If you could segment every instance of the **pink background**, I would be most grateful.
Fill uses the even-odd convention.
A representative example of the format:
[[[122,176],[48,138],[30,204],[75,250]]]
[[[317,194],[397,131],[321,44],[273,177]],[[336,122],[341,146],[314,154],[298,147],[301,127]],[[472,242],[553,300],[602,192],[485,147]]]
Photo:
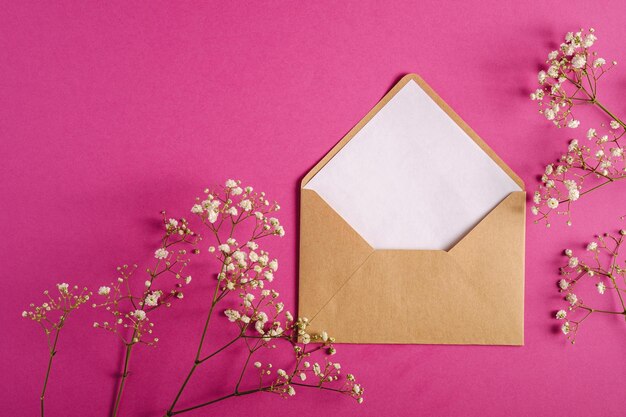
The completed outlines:
[[[271,247],[282,263],[276,283],[289,307],[296,306],[298,180],[407,72],[418,72],[534,190],[537,174],[560,153],[568,139],[590,127],[585,120],[579,131],[557,130],[536,115],[536,106],[527,99],[541,61],[566,31],[591,26],[597,28],[599,52],[609,60],[625,61],[626,7],[622,1],[510,2],[481,0],[446,4],[440,1],[404,2],[226,2],[170,4],[155,2],[2,2],[0,17],[0,196],[3,300],[0,304],[1,406],[2,415],[31,416],[38,414],[38,397],[47,355],[39,327],[19,317],[28,303],[42,301],[41,291],[63,281],[96,287],[113,279],[116,264],[149,261],[159,236],[155,223],[161,209],[186,217],[194,198],[207,185],[236,176],[282,202],[286,237]],[[554,310],[562,306],[555,285],[563,247],[581,248],[596,232],[618,229],[626,198],[620,184],[578,202],[570,229],[558,218],[550,231],[529,221],[527,232],[525,347],[408,346],[340,346],[336,359],[356,374],[368,391],[363,406],[333,394],[301,390],[292,401],[265,394],[232,400],[191,415],[220,415],[505,416],[622,416],[626,409],[623,383],[626,372],[626,329],[622,319],[590,318],[573,347],[555,329]],[[196,266],[194,286],[183,302],[156,320],[160,347],[135,351],[121,416],[160,416],[171,400],[193,356],[208,286],[201,274],[211,266],[204,261]],[[100,416],[109,414],[122,349],[113,337],[90,327],[100,314],[87,307],[69,321],[61,341],[48,395],[49,416]],[[223,382],[238,351],[200,375],[180,405],[190,405],[218,392],[210,388]],[[618,113],[626,114],[623,96],[626,72],[620,67],[602,82],[600,97]]]

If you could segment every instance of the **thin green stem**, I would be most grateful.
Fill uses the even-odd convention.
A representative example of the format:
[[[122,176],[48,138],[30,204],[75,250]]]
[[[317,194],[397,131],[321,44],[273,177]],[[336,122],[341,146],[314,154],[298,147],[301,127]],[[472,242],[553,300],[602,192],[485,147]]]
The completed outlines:
[[[116,398],[115,404],[112,413],[112,417],[116,417],[118,413],[122,395],[127,377],[128,376],[129,362],[132,350],[134,344],[131,340],[131,343],[127,344],[125,352],[125,357],[123,370],[122,377]],[[134,340],[135,335],[133,335]]]
[[[173,416],[173,410],[180,398],[187,385],[199,364],[208,358],[200,360],[204,343],[208,330],[213,311],[217,303],[220,286],[219,281],[215,288],[211,304],[205,322],[194,361],[192,366],[188,374],[176,395],[174,400],[166,413],[167,416]],[[221,269],[220,276],[225,269],[225,265]]]
[[[203,403],[187,408],[176,411],[168,411],[167,416],[172,416],[180,414],[194,410],[228,399],[234,397],[243,396],[259,392],[266,391],[271,388],[265,387],[246,391],[244,391],[237,393],[234,392],[230,394],[211,400],[207,402]]]
[[[40,397],[40,409],[41,417],[44,417],[44,411],[45,395],[47,388],[48,383],[54,357],[56,354],[56,348],[58,341],[61,329],[63,326],[66,316],[64,313],[59,322],[59,325],[56,330],[54,341],[49,351],[49,359],[42,390]]]
[[[234,397],[249,395],[254,393],[270,391],[273,386],[265,386],[267,387],[262,387],[245,391],[231,393],[218,398],[183,409],[175,411],[168,412],[167,416],[173,416],[191,411]],[[301,387],[318,389],[342,393],[348,392],[345,390],[317,385],[305,384],[292,381],[288,384]],[[274,388],[286,385],[283,383],[273,385]]]
[[[626,124],[620,119],[616,116],[597,100],[598,99],[593,98],[592,103],[596,105],[609,116],[623,127],[626,128]]]

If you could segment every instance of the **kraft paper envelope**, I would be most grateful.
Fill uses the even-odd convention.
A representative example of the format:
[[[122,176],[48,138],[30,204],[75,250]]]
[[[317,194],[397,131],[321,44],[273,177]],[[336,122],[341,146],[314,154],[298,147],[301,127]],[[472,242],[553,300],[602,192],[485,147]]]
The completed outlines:
[[[301,189],[299,315],[310,319],[312,331],[326,331],[341,343],[395,343],[523,345],[525,195],[523,182],[423,80],[412,74],[404,77],[303,179]]]

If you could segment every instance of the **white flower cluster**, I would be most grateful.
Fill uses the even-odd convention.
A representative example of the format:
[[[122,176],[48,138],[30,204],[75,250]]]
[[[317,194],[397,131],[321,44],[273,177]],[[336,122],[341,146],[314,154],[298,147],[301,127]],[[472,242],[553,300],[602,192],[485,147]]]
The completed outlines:
[[[47,300],[40,305],[36,305],[32,302],[29,306],[29,310],[24,310],[21,314],[23,318],[28,318],[41,324],[47,336],[60,329],[70,313],[77,309],[88,301],[91,295],[87,288],[83,288],[79,291],[78,285],[71,287],[68,283],[60,283],[55,285],[60,295],[53,297],[47,289],[43,293]],[[49,315],[54,313],[54,317]]]
[[[558,127],[578,128],[582,123],[572,115],[574,108],[579,105],[594,105],[610,118],[609,126],[600,125],[608,131],[602,134],[595,128],[589,128],[586,133],[586,138],[575,138],[571,140],[566,153],[561,156],[557,163],[548,165],[542,176],[542,183],[533,200],[535,204],[531,208],[532,213],[541,217],[549,227],[548,216],[554,212],[568,216],[567,223],[572,224],[569,218],[571,203],[576,201],[583,195],[605,185],[626,177],[626,161],[624,155],[624,149],[619,140],[624,134],[624,123],[598,101],[597,93],[598,81],[604,74],[615,66],[616,62],[608,65],[605,59],[597,56],[597,52],[591,50],[597,38],[593,29],[586,31],[568,32],[559,48],[549,53],[547,61],[548,68],[538,73],[539,88],[530,95],[531,99],[537,101],[541,113]],[[585,181],[593,181],[588,190],[582,189]]]
[[[578,99],[577,94],[581,93],[580,82],[590,75],[596,79],[609,69],[605,68],[606,60],[598,57],[596,53],[589,51],[597,39],[593,28],[587,32],[581,31],[575,33],[570,32],[565,35],[565,42],[561,43],[558,50],[551,51],[546,62],[548,66],[547,70],[541,70],[538,74],[539,89],[530,94],[530,98],[539,102],[540,112],[557,126],[561,127],[578,128],[581,122],[572,116],[573,100]]]
[[[114,317],[111,321],[94,322],[93,326],[117,334],[125,344],[130,345],[138,343],[153,345],[159,340],[152,336],[154,323],[149,320],[150,312],[160,307],[170,307],[173,299],[183,299],[182,285],[191,283],[191,276],[183,277],[183,272],[190,260],[188,250],[176,248],[186,244],[194,247],[199,237],[190,229],[186,220],[169,218],[162,211],[165,234],[161,241],[161,246],[154,251],[154,266],[146,270],[150,278],[145,280],[143,289],[140,294],[133,293],[130,280],[138,265],[124,265],[117,268],[118,276],[115,281],[100,287],[97,293],[104,300],[99,303],[94,303],[93,307],[103,308]],[[173,277],[175,282],[169,291],[155,288],[167,276]],[[198,253],[197,249],[193,248],[191,253]]]
[[[280,210],[279,204],[269,202],[264,192],[259,193],[254,191],[253,186],[241,187],[241,181],[229,179],[225,183],[223,189],[205,190],[205,198],[200,200],[191,208],[191,212],[199,216],[207,224],[214,225],[221,216],[234,224],[240,223],[253,215],[259,221],[259,237],[272,234],[284,237],[284,229],[276,219],[267,214]]]
[[[307,359],[316,352],[332,355],[336,353],[332,344],[335,340],[326,333],[310,334],[307,330],[309,320],[302,318],[296,320],[279,299],[279,292],[270,288],[279,266],[278,260],[270,258],[269,253],[259,247],[259,240],[272,236],[284,237],[285,230],[273,213],[281,209],[275,202],[271,204],[263,192],[255,192],[252,187],[242,187],[241,181],[228,179],[223,186],[205,190],[203,199],[198,198],[191,211],[198,216],[214,237],[215,243],[207,249],[215,255],[220,264],[213,301],[210,307],[212,312],[216,304],[231,294],[239,296],[238,306],[222,310],[226,318],[237,326],[237,337],[227,345],[244,338],[250,354],[245,364],[251,363],[260,373],[259,390],[278,394],[285,397],[295,396],[300,386],[316,388],[332,383],[336,388],[341,368],[339,364],[327,361],[324,368],[318,363],[311,365]],[[274,349],[279,342],[290,344],[295,355],[295,365],[293,370],[278,369],[274,373],[272,364],[255,361],[250,357],[260,348]],[[353,397],[362,403],[363,388],[354,381],[354,376],[348,375],[343,386],[331,390]],[[194,367],[210,358],[213,354],[203,358],[197,358]],[[305,384],[310,379],[317,379],[317,383]],[[246,373],[242,372],[237,387]],[[264,379],[272,378],[268,385]],[[199,350],[203,349],[201,340]]]
[[[241,302],[240,309],[228,309],[223,313],[228,317],[229,321],[238,323],[241,329],[253,329],[264,342],[270,342],[273,338],[287,337],[286,331],[293,323],[293,315],[288,311],[284,311],[284,303],[277,301],[279,294],[276,290],[263,289],[258,297],[249,292],[244,292],[240,293]]]
[[[625,133],[620,124],[613,124],[609,132],[600,136],[594,128],[587,130],[586,141],[589,145],[581,143],[576,138],[571,141],[566,154],[562,155],[557,163],[547,165],[541,179],[541,185],[533,196],[533,205],[530,211],[535,215],[539,215],[546,219],[552,210],[556,209],[563,203],[567,204],[563,212],[568,215],[571,203],[578,200],[581,196],[585,180],[597,181],[591,184],[597,185],[598,179],[602,183],[609,183],[626,175],[626,157],[624,149],[618,142]]]
[[[228,238],[226,242],[217,247],[217,256],[223,264],[222,271],[218,276],[219,283],[223,288],[223,290],[231,291],[237,289],[263,289],[266,283],[271,283],[274,279],[274,274],[278,269],[278,263],[277,259],[270,259],[269,253],[260,249],[257,243],[253,241],[249,241],[244,245],[239,244],[235,238]],[[210,247],[209,252],[215,252],[215,248]]]
[[[559,291],[565,294],[564,299],[568,304],[566,309],[562,309],[556,312],[555,318],[559,320],[565,320],[561,327],[562,332],[574,343],[579,326],[590,314],[600,314],[621,315],[626,311],[626,305],[621,296],[617,297],[622,310],[614,311],[592,307],[573,291],[583,292],[584,284],[581,288],[581,282],[592,280],[598,295],[602,296],[609,290],[614,289],[618,294],[626,289],[620,287],[626,275],[626,269],[622,269],[619,265],[618,257],[621,245],[626,242],[626,230],[620,230],[618,235],[607,233],[590,242],[586,246],[586,255],[582,257],[574,256],[574,251],[568,248],[563,252],[567,258],[567,264],[560,269],[562,277],[558,282]],[[605,256],[609,261],[609,266],[603,266]],[[581,312],[570,317],[576,310]],[[615,278],[619,276],[619,281]]]

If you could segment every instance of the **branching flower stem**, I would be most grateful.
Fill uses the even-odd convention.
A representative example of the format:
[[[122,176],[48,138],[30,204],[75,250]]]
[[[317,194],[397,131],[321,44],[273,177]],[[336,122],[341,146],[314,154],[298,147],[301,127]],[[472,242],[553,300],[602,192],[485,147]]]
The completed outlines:
[[[198,216],[211,233],[217,247],[210,246],[209,252],[216,252],[220,268],[192,364],[165,415],[169,417],[175,416],[232,398],[263,392],[274,393],[284,397],[296,395],[294,386],[309,387],[344,393],[362,403],[363,389],[354,382],[354,377],[349,373],[343,387],[335,388],[326,385],[339,380],[340,365],[327,360],[324,369],[317,362],[312,365],[302,360],[323,348],[333,355],[332,339],[324,332],[323,336],[309,335],[305,330],[308,325],[307,319],[298,319],[296,323],[290,312],[284,310],[284,304],[276,300],[278,293],[265,287],[274,280],[274,273],[278,268],[278,260],[269,260],[268,253],[260,249],[257,243],[260,239],[270,236],[284,236],[284,231],[278,220],[269,214],[279,209],[278,205],[267,200],[264,193],[254,193],[252,187],[241,188],[239,181],[228,180],[222,189],[205,190],[206,199],[198,201],[191,211]],[[231,393],[183,408],[176,408],[183,394],[200,366],[239,341],[244,341],[247,351]],[[262,348],[275,347],[273,343],[279,340],[290,344],[295,356],[295,368],[289,373],[281,369],[276,370],[277,377],[269,384],[263,380],[271,374],[272,363],[254,362],[254,367],[259,370],[259,385],[253,389],[242,389],[245,375],[251,366],[253,355]],[[228,294],[237,295],[241,298],[240,310],[228,309],[223,313],[239,327],[235,337],[209,354],[203,354],[209,339],[209,328],[218,305]],[[244,232],[247,238],[239,240],[234,237],[239,225],[252,220],[251,234]],[[303,382],[308,374],[319,381],[316,385],[293,381],[296,374]],[[320,341],[319,345],[309,349],[307,344],[312,341]]]
[[[54,340],[51,345],[49,339],[49,359],[46,372],[43,386],[40,398],[40,405],[41,417],[44,417],[44,410],[45,396],[49,379],[50,374],[54,358],[57,352],[56,349],[59,338],[60,332],[63,327],[66,318],[69,313],[65,312],[60,318],[56,333],[54,337]],[[50,335],[47,336],[50,338]]]

